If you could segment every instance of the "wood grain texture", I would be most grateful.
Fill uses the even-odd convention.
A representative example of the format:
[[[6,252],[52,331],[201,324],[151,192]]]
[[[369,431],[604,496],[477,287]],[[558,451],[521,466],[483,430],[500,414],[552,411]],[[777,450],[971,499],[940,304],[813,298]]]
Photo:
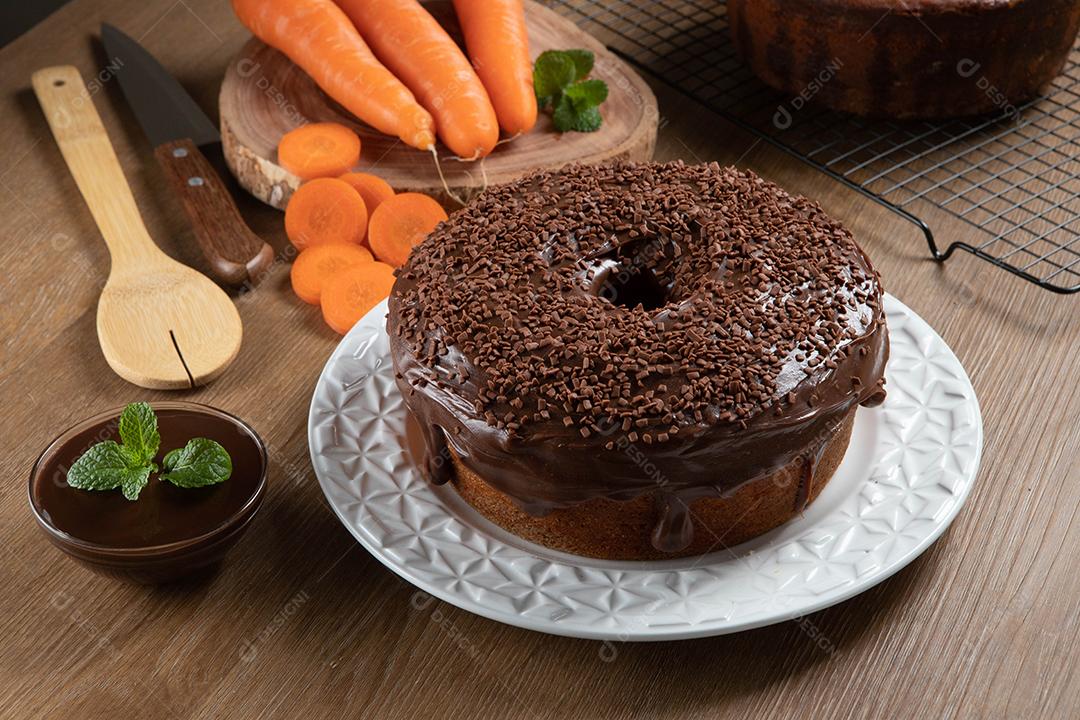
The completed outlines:
[[[307,458],[306,415],[315,379],[338,339],[288,288],[288,249],[278,213],[256,204],[242,206],[249,223],[274,246],[279,261],[255,290],[236,298],[247,338],[233,366],[219,381],[183,396],[215,405],[247,419],[269,443],[272,465],[265,505],[217,578],[200,585],[152,589],[112,583],[71,564],[40,536],[26,504],[26,478],[35,456],[58,431],[85,416],[130,400],[176,396],[137,390],[113,374],[95,348],[94,307],[108,258],[27,84],[32,70],[59,60],[75,63],[88,79],[105,63],[88,40],[105,17],[140,39],[211,113],[222,72],[248,38],[224,3],[212,1],[75,0],[0,53],[0,128],[8,145],[0,157],[0,194],[7,209],[0,252],[9,279],[0,285],[0,395],[6,412],[0,446],[3,583],[0,588],[0,717],[199,720],[214,718],[695,718],[1069,718],[1080,708],[1080,553],[1080,306],[1076,297],[1059,298],[961,253],[942,266],[928,260],[921,235],[893,215],[727,125],[680,95],[654,83],[663,116],[656,156],[737,163],[819,201],[853,230],[881,271],[886,287],[930,322],[957,353],[972,377],[984,414],[986,442],[982,468],[972,495],[949,531],[912,565],[869,592],[802,620],[725,637],[660,644],[602,643],[554,637],[506,627],[421,596],[359,547],[324,504]],[[116,84],[105,79],[93,94],[149,230],[168,254],[203,269],[203,263],[180,207],[164,198],[159,169]],[[941,239],[973,238],[969,226],[926,212]]]
[[[279,52],[252,38],[230,64],[221,87],[220,104],[221,133],[226,159],[243,186],[263,201],[282,209],[301,180],[277,164],[276,149],[283,134],[306,122],[337,122],[353,128],[361,138],[362,152],[357,171],[375,172],[399,192],[412,191],[433,195],[451,209],[460,205],[445,192],[432,157],[362,124],[323,93],[310,78]],[[588,48],[597,55],[592,76],[606,81],[610,93],[602,108],[604,123],[598,132],[559,134],[553,130],[550,114],[542,112],[532,132],[500,145],[481,163],[456,161],[443,145],[438,147],[443,173],[454,196],[468,199],[488,184],[507,183],[534,169],[559,167],[571,162],[597,162],[614,159],[644,160],[652,156],[656,138],[658,117],[655,97],[647,84],[630,67],[570,21],[534,2],[525,2],[532,58],[549,49]],[[425,4],[454,37],[459,35],[450,0],[437,0]]]
[[[97,304],[97,334],[102,353],[113,371],[134,385],[153,389],[185,388],[203,384],[218,376],[234,360],[242,338],[241,319],[230,298],[205,276],[165,255],[155,244],[147,232],[123,172],[77,67],[57,66],[35,71],[32,78],[33,88],[68,167],[108,247],[111,258],[110,272]]]
[[[219,282],[232,286],[255,285],[274,262],[274,250],[246,225],[225,185],[209,161],[190,139],[165,142],[153,151],[174,194],[179,197],[190,221],[197,241],[213,277]]]

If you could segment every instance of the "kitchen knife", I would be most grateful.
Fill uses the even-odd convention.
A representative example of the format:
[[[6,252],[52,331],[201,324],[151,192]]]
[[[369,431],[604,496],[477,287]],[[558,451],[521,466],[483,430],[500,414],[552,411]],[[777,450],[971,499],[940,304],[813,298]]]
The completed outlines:
[[[213,277],[223,284],[238,286],[256,283],[274,261],[274,251],[245,224],[227,188],[206,155],[221,157],[220,136],[214,124],[176,80],[137,42],[111,25],[104,23],[101,30],[101,38],[110,63],[116,66],[120,86],[137,119],[153,146],[155,156],[166,175],[173,191],[180,196],[183,206]]]

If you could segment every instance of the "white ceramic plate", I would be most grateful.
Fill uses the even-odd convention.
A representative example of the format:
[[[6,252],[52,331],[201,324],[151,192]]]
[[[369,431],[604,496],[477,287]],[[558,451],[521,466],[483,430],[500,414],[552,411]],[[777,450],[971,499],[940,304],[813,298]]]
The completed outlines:
[[[331,507],[355,537],[389,568],[428,593],[464,609],[501,622],[559,635],[618,640],[665,640],[722,634],[765,625],[814,612],[863,592],[908,564],[938,538],[959,511],[975,480],[982,444],[981,416],[972,386],[957,358],[927,323],[890,295],[885,302],[891,343],[886,402],[877,409],[859,409],[849,450],[834,477],[803,516],[741,546],[695,558],[649,562],[613,562],[568,555],[527,542],[490,523],[459,498],[451,487],[430,487],[418,470],[419,444],[395,385],[385,329],[385,303],[371,311],[342,341],[325,366],[314,393],[309,416],[309,443],[313,467]]]

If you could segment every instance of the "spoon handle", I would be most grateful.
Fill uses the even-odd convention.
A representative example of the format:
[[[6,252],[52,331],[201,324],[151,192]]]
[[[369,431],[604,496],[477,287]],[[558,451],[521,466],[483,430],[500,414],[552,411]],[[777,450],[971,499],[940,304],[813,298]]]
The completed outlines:
[[[115,271],[118,265],[137,267],[134,263],[159,256],[161,252],[150,238],[107,134],[78,70],[72,66],[57,66],[37,70],[32,77],[32,86],[45,114],[47,121],[69,169],[108,247]]]

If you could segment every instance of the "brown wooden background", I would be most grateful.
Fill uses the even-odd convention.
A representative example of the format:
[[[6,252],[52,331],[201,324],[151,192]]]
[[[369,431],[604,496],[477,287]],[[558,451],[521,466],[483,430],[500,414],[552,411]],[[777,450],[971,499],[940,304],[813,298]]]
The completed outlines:
[[[284,262],[259,289],[237,300],[245,325],[245,343],[233,368],[210,388],[176,395],[206,401],[247,418],[272,446],[273,466],[267,504],[219,577],[199,585],[162,589],[128,586],[94,576],[65,559],[41,537],[26,506],[26,476],[34,457],[56,432],[88,414],[140,398],[166,397],[130,386],[111,373],[96,346],[94,302],[108,270],[105,248],[49,134],[28,82],[33,69],[74,62],[91,81],[105,61],[95,33],[105,19],[142,41],[208,109],[216,109],[217,85],[228,60],[247,36],[223,1],[76,0],[1,51],[0,250],[5,277],[0,283],[0,388],[4,432],[0,434],[0,718],[83,718],[560,717],[1075,717],[1080,711],[1080,517],[1080,297],[1055,297],[963,254],[941,267],[926,259],[922,237],[885,211],[746,137],[682,98],[656,85],[664,121],[657,156],[736,162],[819,200],[850,225],[880,268],[888,289],[926,318],[954,348],[974,380],[984,414],[986,445],[978,485],[952,528],[917,562],[873,590],[808,619],[834,649],[825,653],[793,622],[731,636],[677,643],[613,645],[547,636],[496,624],[436,601],[419,610],[409,602],[413,590],[360,548],[327,509],[308,465],[305,423],[309,399],[319,371],[338,338],[290,292]],[[152,234],[167,252],[200,268],[194,241],[114,81],[101,77],[92,91]],[[280,254],[285,249],[279,214],[250,203],[243,210]],[[931,216],[943,241],[971,231]]]

